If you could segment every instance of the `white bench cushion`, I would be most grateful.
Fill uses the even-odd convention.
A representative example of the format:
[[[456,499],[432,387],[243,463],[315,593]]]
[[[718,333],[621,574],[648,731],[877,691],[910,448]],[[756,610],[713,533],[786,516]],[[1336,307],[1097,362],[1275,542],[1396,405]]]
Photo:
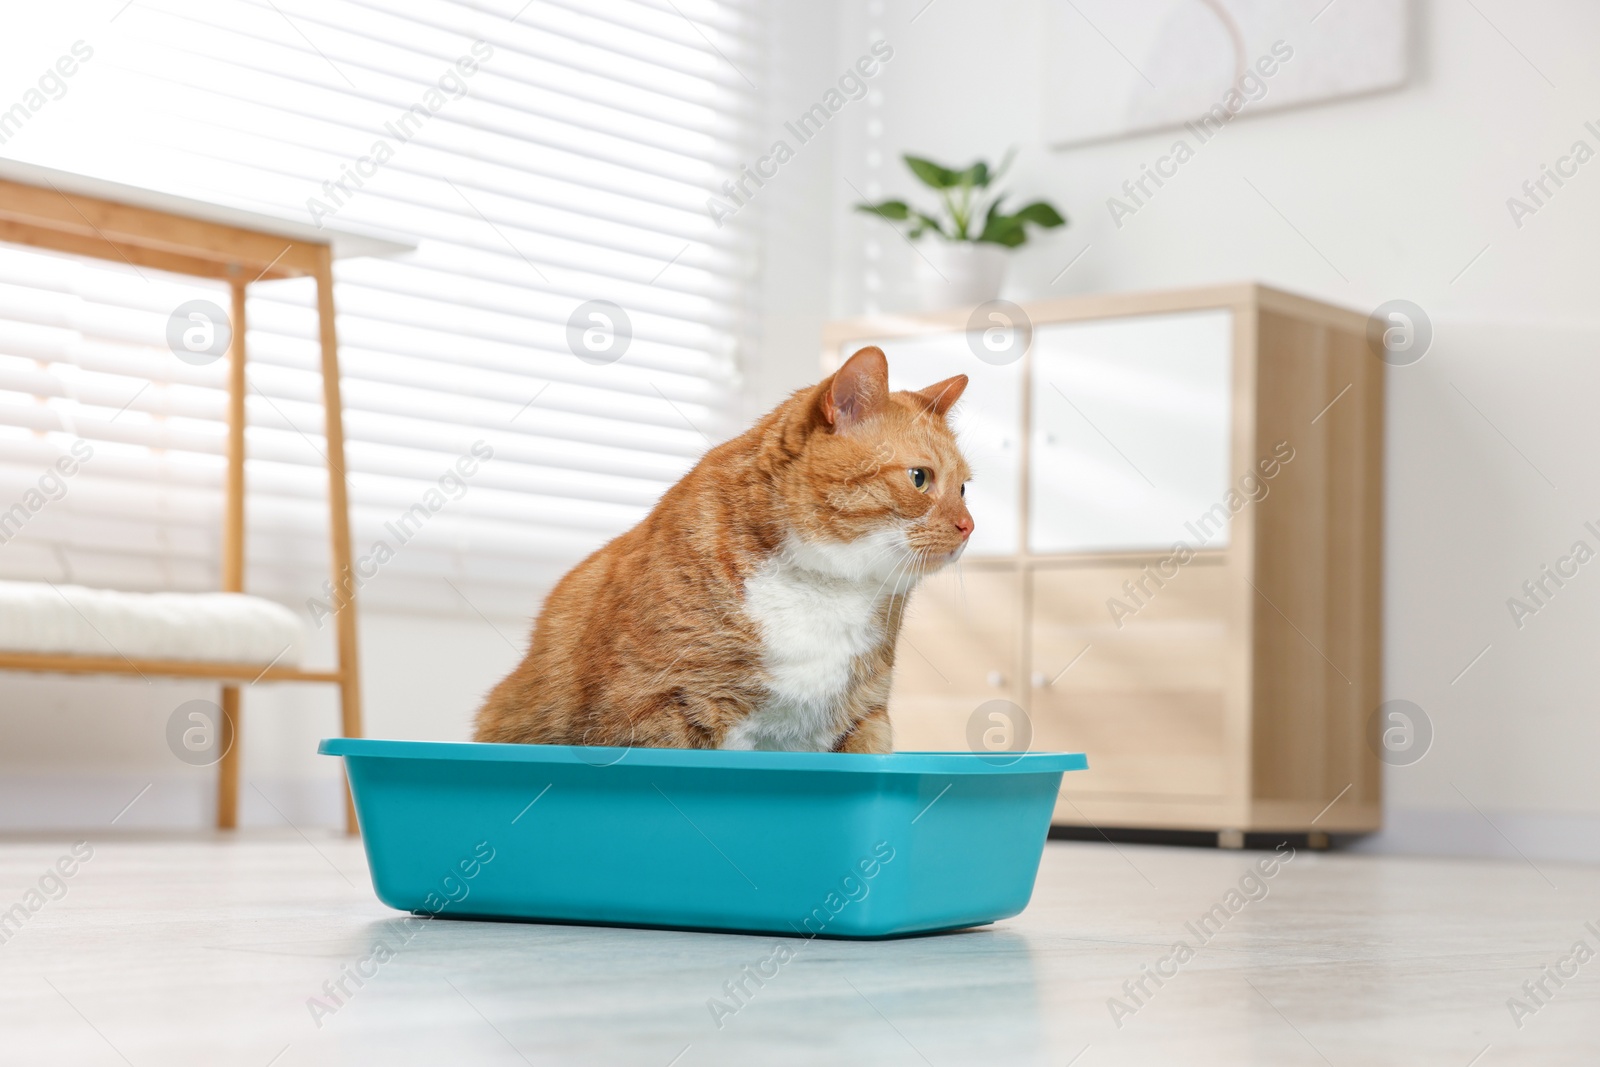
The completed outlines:
[[[304,650],[306,627],[293,611],[273,601],[238,593],[132,593],[35,582],[0,581],[0,650],[92,656],[122,656],[132,659],[181,660],[288,666],[299,665]]]

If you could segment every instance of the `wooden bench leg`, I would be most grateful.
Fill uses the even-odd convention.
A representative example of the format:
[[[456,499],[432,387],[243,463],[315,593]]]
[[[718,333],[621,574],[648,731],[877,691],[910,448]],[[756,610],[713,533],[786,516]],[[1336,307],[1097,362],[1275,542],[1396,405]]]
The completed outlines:
[[[232,685],[222,687],[222,715],[220,743],[224,753],[219,763],[216,820],[217,829],[235,829],[237,825],[239,790],[239,770],[240,750],[239,741],[240,687]]]

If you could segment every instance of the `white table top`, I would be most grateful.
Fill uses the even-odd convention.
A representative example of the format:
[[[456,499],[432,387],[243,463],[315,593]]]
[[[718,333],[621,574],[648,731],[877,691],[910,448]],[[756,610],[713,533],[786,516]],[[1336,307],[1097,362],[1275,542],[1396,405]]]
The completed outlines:
[[[335,258],[368,256],[387,257],[413,250],[417,243],[395,235],[342,225],[315,225],[277,215],[237,208],[0,157],[0,179],[41,187],[52,187],[64,193],[87,196],[211,222],[280,236],[303,243],[330,245]]]

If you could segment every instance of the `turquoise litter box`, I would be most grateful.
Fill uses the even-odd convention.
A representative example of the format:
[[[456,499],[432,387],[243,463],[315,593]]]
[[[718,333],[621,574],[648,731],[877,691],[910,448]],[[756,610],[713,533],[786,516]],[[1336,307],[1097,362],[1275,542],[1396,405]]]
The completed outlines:
[[[333,738],[322,741],[319,753],[344,757],[376,894],[390,908],[442,917],[676,928],[835,938],[884,938],[986,924],[1021,913],[1030,898],[1063,772],[1087,768],[1083,754],[898,753],[885,755],[548,746]]]

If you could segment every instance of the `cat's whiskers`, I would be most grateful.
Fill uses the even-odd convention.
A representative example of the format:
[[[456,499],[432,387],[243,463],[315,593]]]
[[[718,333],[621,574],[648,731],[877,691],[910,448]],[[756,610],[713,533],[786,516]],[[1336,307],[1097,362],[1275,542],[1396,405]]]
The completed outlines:
[[[919,549],[913,549],[911,563],[906,572],[908,584],[904,595],[908,595],[915,583],[922,577],[928,556],[932,551],[931,546]],[[899,590],[899,583],[897,579],[895,590],[891,595],[896,596],[902,595]]]
[[[870,578],[876,569],[877,564],[892,554],[897,552],[910,551],[910,545],[890,543],[883,546],[871,557],[862,564],[862,578]]]
[[[896,578],[901,568],[914,559],[916,550],[907,545],[902,556],[873,594],[872,600],[876,602],[882,593],[885,585],[891,580]],[[891,597],[898,594],[891,591]],[[896,590],[899,584],[896,580]]]
[[[889,593],[891,599],[902,595],[901,582],[914,584],[916,577],[916,571],[919,564],[919,552],[913,548],[904,563],[901,573],[896,574]]]
[[[919,555],[915,567],[912,572],[912,576],[914,580],[919,580],[926,572],[926,567],[927,561],[932,552],[931,546],[919,550]],[[910,589],[908,586],[907,592],[909,595]]]

